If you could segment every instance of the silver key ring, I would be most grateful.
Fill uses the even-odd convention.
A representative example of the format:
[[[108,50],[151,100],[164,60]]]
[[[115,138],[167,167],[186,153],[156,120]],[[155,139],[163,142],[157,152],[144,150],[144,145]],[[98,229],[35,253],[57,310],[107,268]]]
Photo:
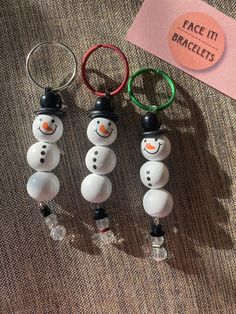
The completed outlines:
[[[68,87],[73,81],[75,78],[77,71],[77,62],[76,57],[72,50],[67,46],[65,44],[59,43],[52,41],[46,41],[38,44],[31,50],[27,56],[26,61],[26,71],[30,79],[35,85],[44,90],[46,86],[43,86],[38,83],[33,77],[30,71],[29,62],[30,64],[30,59],[32,56],[32,55],[39,47],[47,45],[54,45],[62,48],[68,52],[72,58],[73,62],[73,67],[74,69],[72,74],[69,80],[63,85],[52,89],[56,92],[61,91]]]

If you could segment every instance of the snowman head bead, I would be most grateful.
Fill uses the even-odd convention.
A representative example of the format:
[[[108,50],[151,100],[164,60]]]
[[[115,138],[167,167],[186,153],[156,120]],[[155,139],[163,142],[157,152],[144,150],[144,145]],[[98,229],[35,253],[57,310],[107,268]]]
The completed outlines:
[[[152,161],[160,161],[166,159],[170,153],[171,149],[171,145],[170,142],[166,136],[160,134],[161,130],[160,129],[161,125],[158,120],[156,114],[152,112],[148,112],[143,116],[142,121],[141,120],[143,130],[142,133],[143,139],[141,143],[141,151],[144,157],[149,160]]]
[[[106,96],[100,96],[96,101],[95,105],[94,110],[90,112],[90,118],[93,120],[89,124],[87,130],[87,135],[90,141],[95,145],[107,146],[112,144],[115,140],[117,136],[117,128],[114,122],[118,120],[117,114],[116,116],[111,105],[111,101],[110,97]]]
[[[33,128],[33,133],[35,137],[38,141],[42,141],[50,143],[54,143],[58,141],[61,137],[63,133],[63,125],[61,120],[58,116],[54,115],[40,114],[35,119],[33,123],[32,130]]]

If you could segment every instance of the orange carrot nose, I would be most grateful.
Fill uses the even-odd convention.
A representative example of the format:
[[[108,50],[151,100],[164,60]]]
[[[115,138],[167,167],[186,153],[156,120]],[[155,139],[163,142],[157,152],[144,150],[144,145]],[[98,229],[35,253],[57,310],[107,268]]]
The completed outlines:
[[[147,149],[152,150],[156,148],[156,147],[152,145],[149,143],[147,143],[146,146]]]
[[[101,124],[103,125],[100,125],[99,130],[103,133],[107,135],[109,134],[109,131],[106,130],[105,125]]]
[[[43,122],[42,124],[42,128],[45,130],[49,131],[53,131],[53,129],[49,126],[48,122]]]

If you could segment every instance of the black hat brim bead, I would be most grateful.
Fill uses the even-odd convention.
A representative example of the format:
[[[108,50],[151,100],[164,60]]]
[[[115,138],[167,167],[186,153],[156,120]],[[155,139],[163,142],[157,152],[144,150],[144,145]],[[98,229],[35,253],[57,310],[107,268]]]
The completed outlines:
[[[34,110],[34,112],[37,116],[41,114],[51,115],[55,115],[59,117],[59,118],[63,118],[61,117],[65,116],[65,112],[61,110],[50,108],[41,108],[37,110]]]
[[[89,117],[92,119],[99,117],[104,118],[110,119],[111,120],[115,122],[118,120],[118,116],[115,113],[107,111],[92,111],[89,113]]]
[[[165,131],[162,129],[158,129],[160,130],[152,131],[141,131],[141,135],[146,138],[151,138],[164,133]]]

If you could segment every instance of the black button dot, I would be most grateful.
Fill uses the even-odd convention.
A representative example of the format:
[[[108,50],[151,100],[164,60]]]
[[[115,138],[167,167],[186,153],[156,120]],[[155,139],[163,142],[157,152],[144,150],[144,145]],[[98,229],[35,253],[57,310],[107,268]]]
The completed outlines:
[[[98,160],[95,158],[93,158],[93,162],[96,162]]]
[[[146,173],[149,174],[150,174],[150,170],[146,170]]]
[[[44,149],[48,147],[45,145],[42,146],[43,150]]]
[[[40,161],[42,163],[44,163],[45,159],[44,161],[44,158],[41,158]]]
[[[150,183],[147,185],[150,187],[152,187],[152,184]]]
[[[94,154],[97,155],[98,153],[98,151],[95,151]]]
[[[93,165],[93,169],[97,169],[97,166],[95,165]]]
[[[147,177],[147,181],[150,181],[152,179],[149,177]]]
[[[45,151],[41,151],[41,155],[45,155]]]

